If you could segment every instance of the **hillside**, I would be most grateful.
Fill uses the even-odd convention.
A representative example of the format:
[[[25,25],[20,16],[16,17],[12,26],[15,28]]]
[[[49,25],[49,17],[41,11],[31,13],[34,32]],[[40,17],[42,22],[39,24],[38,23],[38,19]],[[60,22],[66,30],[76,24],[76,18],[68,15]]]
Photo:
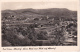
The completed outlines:
[[[54,18],[62,18],[60,17],[69,18],[76,18],[77,16],[76,17],[77,11],[71,11],[67,9],[63,8],[62,9],[56,8],[52,8],[50,9],[27,9],[13,10],[6,10],[2,11],[2,15],[6,15],[4,14],[7,13],[11,15],[13,15],[20,18],[37,18],[42,17],[46,16],[44,17],[49,16],[50,18],[50,16]]]

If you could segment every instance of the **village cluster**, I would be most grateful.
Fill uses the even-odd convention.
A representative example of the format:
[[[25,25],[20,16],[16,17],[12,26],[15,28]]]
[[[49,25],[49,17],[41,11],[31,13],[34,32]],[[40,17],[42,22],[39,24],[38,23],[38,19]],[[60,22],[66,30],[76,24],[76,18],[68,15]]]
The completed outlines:
[[[77,17],[73,18],[62,16],[59,17],[58,15],[58,17],[53,15],[38,15],[40,16],[36,15],[34,18],[34,15],[30,15],[30,17],[27,13],[26,15],[25,13],[26,17],[23,15],[17,15],[14,13],[13,12],[9,14],[9,13],[4,12],[3,14],[2,12],[2,22],[1,20],[2,24],[2,46],[64,46],[68,45],[66,46],[70,45],[74,46],[77,45],[77,20],[75,18]]]

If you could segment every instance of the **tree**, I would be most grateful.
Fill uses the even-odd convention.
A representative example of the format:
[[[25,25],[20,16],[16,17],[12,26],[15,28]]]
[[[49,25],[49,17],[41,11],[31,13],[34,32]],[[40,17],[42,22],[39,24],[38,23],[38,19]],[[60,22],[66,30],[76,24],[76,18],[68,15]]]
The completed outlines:
[[[49,37],[47,37],[47,32],[42,31],[40,32],[39,32],[37,36],[39,37],[37,39],[41,40],[45,40]]]

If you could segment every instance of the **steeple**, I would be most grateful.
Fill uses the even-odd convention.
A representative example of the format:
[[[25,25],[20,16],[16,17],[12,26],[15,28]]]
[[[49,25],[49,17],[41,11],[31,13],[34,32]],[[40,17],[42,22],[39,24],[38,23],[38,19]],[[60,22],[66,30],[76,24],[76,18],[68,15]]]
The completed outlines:
[[[47,20],[49,18],[47,14]]]

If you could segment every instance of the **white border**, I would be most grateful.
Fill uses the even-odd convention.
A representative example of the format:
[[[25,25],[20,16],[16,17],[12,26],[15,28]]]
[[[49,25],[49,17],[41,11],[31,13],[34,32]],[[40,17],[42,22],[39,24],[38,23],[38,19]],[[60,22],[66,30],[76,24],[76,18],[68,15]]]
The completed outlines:
[[[11,49],[14,49],[15,47],[1,47],[1,44],[0,44],[0,50],[1,52],[14,52],[15,51],[15,52],[54,52],[55,51],[55,52],[79,52],[80,51],[80,47],[79,47],[80,46],[80,35],[79,34],[80,34],[80,28],[79,25],[80,25],[80,20],[79,19],[80,19],[80,15],[79,15],[80,14],[79,0],[77,0],[78,1],[78,4],[77,7],[78,9],[77,10],[78,10],[78,18],[77,19],[78,19],[78,26],[77,29],[78,29],[78,43],[77,46],[27,46],[26,47],[24,46],[24,47],[23,46],[21,47],[20,46],[15,48],[29,48],[30,47],[36,48],[36,47],[39,48],[39,47],[46,48],[46,47],[56,47],[56,49],[54,50],[53,49],[50,49],[50,50],[12,50],[10,51],[10,50],[6,50],[4,51],[3,48],[11,48]],[[0,8],[1,8],[1,4],[2,2],[53,2],[53,0],[2,0],[0,1]],[[1,17],[0,17],[0,22],[1,22]],[[0,28],[0,33],[1,33],[1,28]],[[0,36],[0,38],[2,37]],[[1,42],[1,39],[0,42]],[[1,10],[0,11],[1,12]],[[1,16],[1,14],[0,15]],[[73,0],[74,1],[74,0]],[[1,23],[0,23],[1,24]],[[0,26],[1,27],[1,26]]]

